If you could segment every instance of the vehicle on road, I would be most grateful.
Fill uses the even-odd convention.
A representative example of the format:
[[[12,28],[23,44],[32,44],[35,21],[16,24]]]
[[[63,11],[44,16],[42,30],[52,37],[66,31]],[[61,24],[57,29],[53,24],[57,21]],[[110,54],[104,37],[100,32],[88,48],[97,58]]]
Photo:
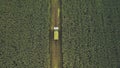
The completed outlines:
[[[54,27],[54,40],[59,40],[59,28],[58,27]]]

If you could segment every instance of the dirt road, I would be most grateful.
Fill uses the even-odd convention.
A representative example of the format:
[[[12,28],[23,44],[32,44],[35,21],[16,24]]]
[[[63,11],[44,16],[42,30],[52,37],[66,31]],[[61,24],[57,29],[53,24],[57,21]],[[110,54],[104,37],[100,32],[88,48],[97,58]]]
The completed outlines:
[[[59,0],[51,0],[51,19],[50,32],[50,47],[51,61],[49,62],[51,62],[50,66],[52,67],[50,68],[62,68],[62,52],[61,47],[62,49],[61,44],[61,36],[60,32],[61,34],[60,20],[60,7]],[[54,40],[54,27],[59,27],[59,40]]]

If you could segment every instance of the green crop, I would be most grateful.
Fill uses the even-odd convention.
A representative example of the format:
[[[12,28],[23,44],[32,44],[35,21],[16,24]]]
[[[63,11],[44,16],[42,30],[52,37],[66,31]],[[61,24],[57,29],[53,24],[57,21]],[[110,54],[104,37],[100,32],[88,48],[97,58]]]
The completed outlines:
[[[0,0],[0,68],[48,68],[49,64],[49,28],[49,21],[48,17],[49,13],[48,11],[49,11],[48,7],[49,1],[47,0]]]
[[[63,59],[63,68],[118,68],[120,67],[119,62],[120,64],[120,58],[119,60],[120,54],[119,55],[120,50],[120,38],[119,34],[120,30],[120,8],[120,1],[116,0],[115,1],[111,0],[62,0],[62,41]]]

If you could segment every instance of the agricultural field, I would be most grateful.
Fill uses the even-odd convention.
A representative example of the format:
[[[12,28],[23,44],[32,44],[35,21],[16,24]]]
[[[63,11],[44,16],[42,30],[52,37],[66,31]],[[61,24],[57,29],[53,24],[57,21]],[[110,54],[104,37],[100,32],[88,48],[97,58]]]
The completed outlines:
[[[49,66],[49,31],[49,11],[48,7],[49,5],[49,1],[47,0],[0,0],[0,68],[48,68]]]
[[[60,0],[61,2],[61,18],[60,25],[62,25],[62,43],[60,43],[62,48],[62,58],[63,68],[120,68],[120,15],[120,1],[118,0]],[[51,15],[50,6],[50,0],[0,0],[0,68],[50,68],[50,51],[49,42],[50,42],[49,37],[50,23],[51,23],[50,19]]]
[[[62,0],[62,43],[63,61],[63,68],[120,68],[120,28],[120,1],[118,0]]]

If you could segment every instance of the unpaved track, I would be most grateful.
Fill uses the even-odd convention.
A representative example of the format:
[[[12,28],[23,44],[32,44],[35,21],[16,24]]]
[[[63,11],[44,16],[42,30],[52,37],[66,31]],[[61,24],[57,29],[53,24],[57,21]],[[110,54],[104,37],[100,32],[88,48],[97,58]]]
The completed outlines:
[[[51,0],[51,19],[50,32],[50,52],[51,58],[49,59],[51,59],[50,63],[50,67],[53,68],[62,68],[62,52],[61,47],[62,49],[61,44],[61,33],[60,35],[61,31],[60,23],[61,25],[60,20],[60,11],[59,13],[60,9],[60,4],[59,0]],[[54,31],[54,28],[53,30],[54,26],[59,27],[59,40],[55,41],[54,38],[54,33],[53,35]]]

